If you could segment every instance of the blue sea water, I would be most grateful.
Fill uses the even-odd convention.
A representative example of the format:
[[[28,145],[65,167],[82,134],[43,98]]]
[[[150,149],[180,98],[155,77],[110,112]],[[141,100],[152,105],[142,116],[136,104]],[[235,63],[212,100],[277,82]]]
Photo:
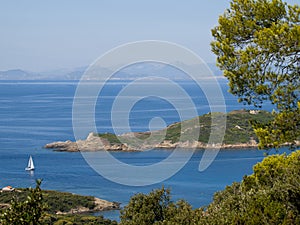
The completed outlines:
[[[111,201],[121,202],[124,207],[133,194],[141,192],[146,193],[163,185],[171,188],[173,200],[185,199],[195,207],[207,205],[212,199],[213,193],[222,189],[234,181],[240,181],[245,174],[251,174],[252,166],[263,159],[265,152],[252,149],[221,150],[209,168],[202,172],[198,171],[199,162],[203,154],[201,150],[196,151],[189,162],[175,175],[162,183],[141,187],[133,187],[114,183],[104,178],[93,170],[86,162],[80,153],[56,152],[42,148],[45,144],[60,140],[74,140],[72,121],[72,105],[78,81],[0,81],[0,187],[10,185],[16,187],[26,187],[35,185],[35,179],[43,179],[42,188],[69,192],[86,195],[91,195]],[[175,107],[166,100],[153,96],[137,102],[132,109],[129,116],[129,123],[133,131],[144,131],[149,129],[149,123],[153,117],[161,117],[167,125],[179,121],[180,117]],[[96,106],[96,124],[99,132],[113,132],[111,121],[111,108],[116,96],[128,81],[110,81],[103,90]],[[134,165],[137,161],[140,165],[155,163],[164,159],[170,154],[170,150],[153,150],[145,152],[115,152],[111,154],[122,161]],[[193,82],[187,81],[178,82],[194,101],[199,115],[210,111],[206,98],[199,88]],[[227,86],[225,80],[220,81],[226,102],[227,111],[246,107],[237,103],[236,98],[227,93]],[[26,166],[29,155],[33,156],[35,162],[36,170],[31,174],[23,170]],[[119,211],[103,212],[106,217],[117,219]],[[271,110],[271,105],[265,105],[265,109]]]

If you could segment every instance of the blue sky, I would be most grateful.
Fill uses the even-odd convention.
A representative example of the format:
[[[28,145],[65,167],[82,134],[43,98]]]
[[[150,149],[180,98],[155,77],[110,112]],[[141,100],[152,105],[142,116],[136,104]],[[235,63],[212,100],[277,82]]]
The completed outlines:
[[[218,17],[229,5],[229,0],[192,0],[188,1],[154,0],[150,1],[132,0],[123,1],[111,0],[51,0],[47,1],[35,0],[18,1],[14,0],[0,0],[0,70],[14,69],[18,68],[31,71],[43,71],[64,68],[73,68],[88,65],[107,51],[121,44],[134,41],[154,39],[174,42],[184,46],[195,52],[207,62],[214,62],[215,58],[211,52],[209,44],[212,39],[210,32],[211,28],[217,24]],[[300,0],[288,0],[295,5]]]

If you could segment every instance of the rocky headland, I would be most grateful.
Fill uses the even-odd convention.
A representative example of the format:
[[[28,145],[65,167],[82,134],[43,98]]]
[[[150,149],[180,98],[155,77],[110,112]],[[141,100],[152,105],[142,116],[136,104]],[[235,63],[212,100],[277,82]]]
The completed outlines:
[[[115,210],[120,210],[120,203],[116,202],[112,202],[91,196],[87,196],[79,195],[71,193],[49,190],[42,190],[43,201],[47,206],[47,212],[53,214],[62,215],[75,214],[90,213],[102,211]],[[27,188],[15,188],[10,191],[0,191],[0,210],[6,209],[6,208],[10,207],[12,198],[16,198],[20,201],[25,201],[27,196],[31,191]]]
[[[164,129],[150,132],[135,132],[118,135],[107,133],[102,134],[90,133],[85,140],[71,141],[60,141],[47,144],[44,147],[48,149],[53,149],[56,151],[76,152],[81,151],[100,151],[104,150],[109,151],[142,151],[148,149],[172,149],[176,148],[189,149],[205,149],[209,148],[214,149],[219,148],[223,149],[234,148],[257,148],[257,138],[250,123],[251,120],[255,120],[261,122],[267,122],[273,118],[270,112],[255,110],[236,110],[226,114],[222,113],[210,113],[185,121],[172,124]],[[211,130],[219,127],[222,126],[225,130],[225,135],[222,143],[213,143],[209,142]],[[180,137],[183,133],[187,137],[199,128],[200,131],[198,140],[185,138],[183,141]],[[225,128],[223,123],[218,124],[218,121],[223,121],[225,116],[226,122]],[[212,117],[218,118],[214,120],[215,124],[212,124]],[[216,129],[215,134],[218,135],[218,129]]]
[[[254,140],[249,140],[249,142],[245,143],[226,144],[222,143],[212,144],[205,143],[198,141],[193,141],[177,142],[173,143],[169,140],[165,140],[158,144],[153,145],[145,144],[138,147],[137,146],[133,147],[126,143],[122,143],[118,144],[114,143],[111,143],[105,139],[98,137],[98,135],[94,133],[90,133],[86,140],[81,140],[74,142],[69,140],[65,141],[61,141],[50,143],[45,145],[44,148],[50,149],[54,149],[56,151],[79,152],[77,151],[100,151],[104,150],[109,151],[141,151],[149,149],[173,149],[177,148],[186,149],[215,149],[246,148],[253,148],[257,147],[257,142]]]

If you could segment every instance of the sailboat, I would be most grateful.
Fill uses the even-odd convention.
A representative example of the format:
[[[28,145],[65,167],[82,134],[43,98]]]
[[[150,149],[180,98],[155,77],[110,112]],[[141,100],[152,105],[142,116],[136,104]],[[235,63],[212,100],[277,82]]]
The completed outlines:
[[[35,169],[33,161],[32,156],[29,157],[28,166],[24,169],[27,171],[33,171]]]

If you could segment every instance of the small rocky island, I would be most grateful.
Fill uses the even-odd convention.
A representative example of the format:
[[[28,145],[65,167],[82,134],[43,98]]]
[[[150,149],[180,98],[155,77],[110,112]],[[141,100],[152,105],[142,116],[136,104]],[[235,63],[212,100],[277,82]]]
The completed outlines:
[[[269,112],[261,110],[236,110],[228,113],[210,113],[185,121],[172,124],[164,129],[155,131],[126,133],[121,135],[117,135],[109,133],[98,134],[96,133],[90,133],[86,139],[87,140],[79,140],[75,142],[69,141],[61,141],[50,143],[45,145],[44,148],[51,149],[58,151],[76,152],[79,151],[99,151],[103,150],[110,151],[141,151],[154,148],[161,149],[169,149],[180,148],[184,149],[195,148],[201,149],[206,148],[242,148],[257,147],[257,138],[249,121],[257,121],[265,123],[269,122],[272,118],[272,114]],[[224,121],[224,116],[226,120],[225,135],[222,143],[212,143],[208,144],[210,134],[212,129],[215,129],[214,133],[218,135],[219,126],[225,126],[221,122],[218,124],[219,121]],[[198,140],[193,139],[189,140],[189,134],[193,133],[195,129],[199,129],[199,135]],[[183,133],[185,137],[185,140],[180,139],[180,138]],[[214,124],[212,124],[212,117],[214,117]]]

